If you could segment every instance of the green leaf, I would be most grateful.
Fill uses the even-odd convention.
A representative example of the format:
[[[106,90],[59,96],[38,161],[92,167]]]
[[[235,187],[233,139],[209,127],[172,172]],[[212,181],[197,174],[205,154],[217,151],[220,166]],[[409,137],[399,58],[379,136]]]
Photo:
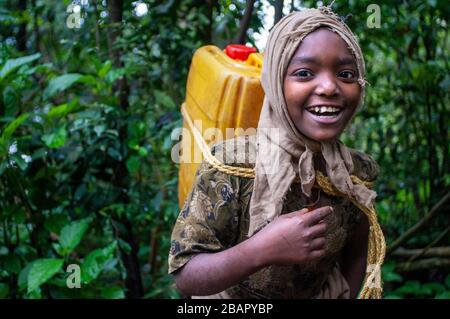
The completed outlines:
[[[422,288],[425,289],[429,290],[431,293],[438,294],[445,292],[446,289],[445,286],[440,283],[436,282],[429,282],[431,283],[427,283],[423,284]]]
[[[407,281],[404,285],[394,290],[394,294],[398,294],[404,296],[402,295],[409,294],[416,294],[419,290],[420,292],[420,283],[417,281]]]
[[[65,145],[67,138],[67,132],[64,126],[61,126],[54,132],[48,134],[44,134],[42,137],[43,142],[49,147],[52,148],[57,148],[62,146]]]
[[[111,68],[112,66],[112,62],[109,60],[108,60],[103,64],[102,68],[98,71],[98,75],[100,78],[104,78]]]
[[[80,83],[83,83],[89,85],[91,87],[95,87],[98,82],[96,78],[94,76],[90,75],[83,75],[79,80]]]
[[[450,274],[446,276],[445,281],[444,281],[446,286],[449,288],[450,288]]]
[[[161,207],[163,200],[163,195],[162,191],[158,191],[158,192],[155,197],[151,200],[151,205],[153,210],[158,211],[162,208]]]
[[[0,72],[0,81],[2,80],[9,74],[14,70],[23,65],[34,61],[40,58],[41,56],[40,52],[35,54],[18,58],[14,59],[7,60]]]
[[[434,298],[436,299],[450,299],[450,291],[446,291],[444,292],[443,292],[439,294]]]
[[[129,243],[124,240],[119,238],[118,243],[121,250],[126,253],[129,254],[131,253],[132,249]]]
[[[170,135],[169,135],[165,137],[164,140],[162,147],[162,150],[165,152],[169,151],[172,147],[172,145],[174,142],[171,137]]]
[[[115,287],[109,287],[101,290],[101,297],[108,299],[124,299],[125,297],[124,291],[122,287],[117,286]]]
[[[28,276],[29,272],[33,265],[33,262],[30,262],[20,271],[18,279],[18,285],[20,290],[25,290],[28,284]]]
[[[18,209],[14,210],[14,212],[12,214],[12,220],[17,224],[22,224],[24,223],[26,219],[26,215],[25,211],[23,207],[19,207]]]
[[[28,273],[28,290],[27,288],[28,293],[32,292],[43,284],[56,274],[60,270],[62,266],[64,261],[61,259],[54,259],[48,258],[50,259],[40,259],[33,261],[32,265]]]
[[[138,153],[141,157],[145,157],[149,154],[148,153],[147,149],[143,147],[139,147],[138,152]]]
[[[51,119],[62,117],[63,117],[68,114],[73,112],[76,108],[78,104],[78,100],[74,98],[68,105],[67,103],[60,105],[54,107],[48,112],[47,117]]]
[[[141,162],[138,156],[131,156],[126,162],[126,164],[128,171],[132,174],[136,173],[139,170]]]
[[[3,174],[7,167],[7,162],[3,161],[4,162],[0,162],[0,176]]]
[[[94,127],[94,131],[98,137],[102,135],[102,134],[105,130],[106,126],[104,125],[97,125]]]
[[[157,90],[155,90],[154,93],[156,100],[157,103],[168,108],[169,109],[175,109],[176,107],[175,103],[172,98],[165,93],[165,92]]]
[[[111,84],[113,83],[120,78],[126,73],[124,68],[115,68],[117,69],[113,69],[109,70],[105,77],[106,82],[110,83]]]
[[[66,214],[55,214],[50,216],[45,220],[44,225],[45,229],[56,234],[60,233],[62,228],[69,222],[69,219]]]
[[[104,248],[94,250],[86,257],[81,267],[81,271],[82,283],[87,284],[98,277],[103,270],[108,261],[114,257],[114,251],[117,246],[117,242],[115,241]]]
[[[8,297],[9,291],[9,285],[5,283],[0,283],[0,299],[4,299]]]
[[[39,287],[34,290],[30,292],[28,292],[25,298],[28,299],[42,299],[42,295],[41,290]]]
[[[52,278],[48,280],[48,284],[56,286],[62,288],[67,288],[67,278],[62,276],[57,275]]]
[[[66,254],[66,253],[63,247],[58,243],[52,243],[52,246],[55,251],[61,256],[65,256]]]
[[[4,264],[4,269],[10,273],[18,274],[20,272],[21,268],[21,263],[19,257],[16,255],[14,255],[10,254],[5,257]]]
[[[10,156],[10,158],[22,171],[26,170],[27,166],[28,166],[26,162],[22,159],[22,157],[17,154],[14,154]]]
[[[107,153],[110,156],[114,159],[118,161],[120,161],[122,159],[122,155],[114,148],[113,147],[109,147]]]
[[[21,115],[17,118],[8,124],[3,131],[1,136],[0,139],[0,143],[2,143],[6,142],[10,140],[13,134],[20,125],[28,118],[29,115],[30,114],[26,113]]]
[[[59,238],[59,242],[65,255],[67,255],[73,251],[80,242],[83,236],[87,230],[91,221],[90,217],[81,220],[73,222],[66,226],[62,230]]]
[[[48,99],[54,96],[54,95],[67,89],[71,86],[76,82],[81,79],[82,75],[77,73],[70,73],[72,74],[68,74],[62,75],[52,79],[47,87],[44,91],[44,99]]]

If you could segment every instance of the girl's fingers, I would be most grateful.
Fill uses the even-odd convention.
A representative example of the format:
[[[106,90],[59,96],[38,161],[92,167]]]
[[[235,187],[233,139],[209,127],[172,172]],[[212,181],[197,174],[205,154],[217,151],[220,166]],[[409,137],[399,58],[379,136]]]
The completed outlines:
[[[318,223],[330,214],[331,214],[333,210],[331,206],[325,206],[327,207],[322,207],[307,213],[303,215],[303,219],[306,225],[308,225],[312,226]]]
[[[325,250],[323,249],[319,249],[321,250],[315,250],[310,253],[310,256],[312,259],[317,258],[323,257],[325,254]]]
[[[321,237],[323,237],[326,233],[327,228],[327,224],[324,222],[315,225],[309,228],[310,233],[310,237],[311,239]]]
[[[324,237],[319,237],[321,238],[316,238],[311,242],[310,247],[312,251],[318,250],[322,250],[326,247],[325,246],[326,241]]]
[[[289,213],[282,215],[283,216],[287,218],[298,217],[302,216],[309,212],[308,208],[303,208],[303,209]]]

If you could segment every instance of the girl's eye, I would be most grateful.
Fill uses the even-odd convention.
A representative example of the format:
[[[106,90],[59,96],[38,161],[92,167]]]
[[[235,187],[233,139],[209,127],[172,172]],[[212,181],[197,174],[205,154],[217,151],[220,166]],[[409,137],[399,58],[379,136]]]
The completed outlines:
[[[297,71],[294,75],[298,77],[303,78],[312,77],[313,75],[313,73],[311,71],[307,70],[301,70]]]
[[[344,71],[343,71],[339,73],[339,77],[344,78],[342,79],[350,80],[354,78],[355,77],[354,72],[350,71],[346,71],[348,70]]]

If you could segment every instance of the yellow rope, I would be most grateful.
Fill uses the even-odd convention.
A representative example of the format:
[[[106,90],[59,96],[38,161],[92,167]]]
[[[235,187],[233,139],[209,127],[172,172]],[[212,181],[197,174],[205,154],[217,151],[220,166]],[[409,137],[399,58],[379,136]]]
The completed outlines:
[[[349,198],[355,206],[365,213],[368,219],[370,228],[369,233],[368,252],[367,261],[366,276],[359,297],[361,299],[382,299],[381,267],[385,257],[386,246],[384,236],[380,226],[378,222],[375,208],[372,206],[368,208],[362,205],[353,198]],[[337,190],[334,185],[330,182],[329,178],[325,177],[319,170],[317,173],[316,180],[320,188],[329,195],[334,196],[347,197]]]
[[[350,198],[353,204],[363,212],[367,216],[369,223],[369,235],[368,250],[366,274],[362,288],[359,295],[359,299],[382,299],[382,294],[381,269],[385,256],[386,246],[383,233],[377,219],[376,211],[374,206],[368,208],[362,205],[353,198]],[[230,166],[221,162],[214,157],[198,129],[196,128],[183,104],[181,108],[182,114],[192,133],[197,144],[201,150],[206,161],[213,167],[219,171],[232,175],[247,178],[255,178],[255,169]],[[316,183],[325,193],[332,196],[348,197],[339,191],[331,182],[328,177],[324,176],[320,171],[316,171]],[[367,187],[371,188],[373,186],[371,182],[361,180],[357,176],[351,175],[352,182],[355,184],[363,184]]]

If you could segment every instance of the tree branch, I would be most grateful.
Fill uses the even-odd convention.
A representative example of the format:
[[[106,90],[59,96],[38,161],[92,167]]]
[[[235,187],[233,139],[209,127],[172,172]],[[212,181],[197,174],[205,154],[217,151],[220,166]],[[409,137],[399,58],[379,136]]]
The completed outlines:
[[[246,3],[246,7],[244,15],[241,20],[240,23],[240,27],[239,32],[234,42],[238,44],[245,44],[246,40],[246,36],[247,30],[249,26],[253,11],[255,0],[247,0]]]
[[[399,263],[396,268],[396,271],[401,272],[409,272],[421,270],[426,270],[431,268],[434,269],[441,268],[445,269],[449,267],[450,267],[450,258],[440,259],[442,258],[431,258],[427,259],[424,259],[413,262],[411,262]]]
[[[274,4],[275,13],[274,20],[274,25],[278,23],[278,21],[282,18],[283,14],[283,10],[284,2],[283,0],[276,0]]]
[[[387,251],[387,255],[389,255],[394,251],[401,245],[411,238],[414,234],[420,230],[425,226],[436,216],[439,211],[450,198],[450,192],[448,192],[438,203],[434,205],[427,215],[426,215],[417,223],[409,229],[403,234],[389,247]]]
[[[448,226],[443,232],[439,234],[439,236],[425,247],[421,253],[411,257],[408,261],[410,261],[410,262],[421,257],[430,249],[439,243],[441,239],[443,239],[447,234],[450,230],[450,226]]]
[[[406,258],[420,256],[418,255],[425,257],[450,257],[450,246],[445,246],[443,247],[435,247],[427,249],[426,248],[414,249],[408,249],[400,248],[398,249],[394,252],[392,254],[393,257]],[[411,260],[408,261],[411,262]]]

